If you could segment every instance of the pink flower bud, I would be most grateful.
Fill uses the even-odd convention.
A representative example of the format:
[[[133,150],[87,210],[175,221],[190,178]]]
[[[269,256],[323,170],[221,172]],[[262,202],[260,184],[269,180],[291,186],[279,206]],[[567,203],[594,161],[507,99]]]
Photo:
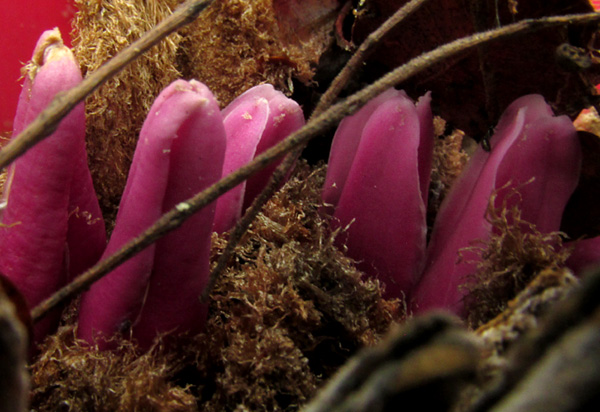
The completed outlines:
[[[153,224],[162,214],[175,207],[187,207],[182,202],[216,182],[221,176],[226,140],[221,114],[216,101],[210,91],[200,82],[178,80],[169,85],[156,99],[142,128],[117,217],[116,225],[105,254],[109,256]],[[132,328],[133,336],[146,349],[158,334],[170,332],[198,332],[204,325],[208,308],[198,300],[208,279],[210,243],[214,213],[213,205],[195,214],[180,227],[120,266],[98,282],[82,297],[79,322],[79,336],[91,343],[97,337],[107,338],[117,332]],[[101,349],[110,346],[102,338],[97,341]]]
[[[298,104],[267,84],[263,84],[250,89],[235,99],[223,112],[223,120],[227,136],[227,146],[222,176],[225,177],[250,161],[256,156],[282,140],[290,134],[304,125],[304,119],[302,111]],[[252,177],[231,190],[218,199],[215,217],[214,230],[219,233],[229,230],[241,216],[242,211],[246,209],[257,195],[264,189],[272,173],[279,163],[275,162]]]
[[[500,207],[506,199],[508,207],[520,206],[522,219],[535,225],[540,232],[545,233],[559,230],[560,222],[565,205],[577,184],[581,163],[581,150],[572,122],[565,116],[555,117],[541,95],[528,95],[518,99],[509,106],[502,116],[491,141],[491,154],[480,148],[475,152],[463,174],[455,184],[448,195],[438,213],[427,252],[425,271],[413,295],[413,309],[418,312],[438,307],[447,308],[461,315],[463,310],[462,297],[464,292],[460,287],[466,280],[466,276],[474,272],[478,258],[475,252],[463,251],[459,262],[459,251],[472,245],[474,241],[488,239],[491,227],[485,216],[491,194],[500,188],[494,207]],[[510,188],[517,188],[521,196],[504,197],[510,192]]]
[[[2,214],[2,225],[0,229],[0,270],[16,285],[27,300],[30,307],[35,306],[67,282],[68,278],[82,272],[98,260],[106,244],[104,225],[88,168],[85,147],[85,120],[84,107],[81,103],[63,119],[53,134],[30,150],[9,167],[7,181],[2,195],[7,207]],[[15,118],[13,136],[17,135],[50,103],[57,93],[75,86],[82,80],[78,65],[69,49],[63,45],[59,31],[55,29],[44,33],[38,42],[33,55],[34,72],[27,75]],[[36,325],[35,333],[36,341],[48,333],[56,321],[56,315]]]
[[[391,89],[370,102],[358,112],[342,121],[334,137],[323,194],[324,201],[335,207],[334,217],[338,218],[342,226],[349,225],[346,244],[349,256],[359,261],[359,268],[372,276],[376,276],[386,284],[386,294],[390,297],[400,297],[409,292],[418,279],[422,267],[426,242],[426,206],[433,145],[433,128],[429,94],[422,97],[417,106],[402,92]]]

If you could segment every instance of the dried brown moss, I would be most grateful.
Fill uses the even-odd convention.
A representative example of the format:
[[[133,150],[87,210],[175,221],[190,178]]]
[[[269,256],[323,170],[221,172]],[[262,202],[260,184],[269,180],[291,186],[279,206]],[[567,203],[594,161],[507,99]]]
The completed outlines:
[[[463,149],[465,136],[463,132],[457,129],[453,130],[449,135],[443,136],[446,123],[442,118],[434,117],[434,133],[436,137],[433,155],[432,165],[430,190],[428,204],[428,225],[431,227],[441,204],[443,200],[449,191],[453,183],[461,173],[467,163],[469,156]]]
[[[175,65],[178,44],[182,38],[177,34],[172,34],[107,82],[86,100],[86,113],[87,121],[86,140],[91,172],[100,203],[109,223],[113,221],[125,183],[140,129],[151,104],[162,89],[181,75]],[[84,75],[97,69],[117,53],[170,14],[173,7],[177,6],[178,0],[161,1],[157,0],[75,0],[78,10],[74,23],[73,51],[80,63]]]
[[[184,76],[196,78],[207,84],[224,106],[248,88],[261,83],[270,83],[280,90],[290,93],[292,76],[308,83],[313,75],[313,66],[333,39],[331,32],[335,18],[336,1],[303,1],[301,10],[306,14],[317,13],[313,16],[296,16],[293,9],[295,1],[277,2],[270,0],[217,0],[203,12],[196,21],[184,30],[185,39],[182,52],[182,64]]]
[[[493,207],[497,192],[491,196],[487,217],[493,229],[489,240],[481,246],[471,248],[479,251],[481,258],[475,274],[471,276],[467,284],[468,293],[465,297],[465,307],[468,314],[467,321],[471,327],[475,328],[487,322],[506,309],[508,303],[531,282],[538,273],[547,268],[559,268],[563,266],[571,251],[563,246],[561,232],[543,233],[539,232],[534,225],[521,219],[520,211],[517,206],[507,208],[506,202],[498,209]],[[518,192],[511,195],[517,196]]]
[[[119,352],[96,352],[76,341],[73,326],[67,326],[62,328],[45,342],[41,356],[31,367],[33,388],[31,402],[32,409],[40,412],[45,411],[189,411],[196,410],[196,400],[187,388],[178,386],[171,381],[175,373],[182,368],[181,359],[156,347],[140,356],[132,344],[122,340]]]
[[[122,410],[167,411],[189,410],[218,411],[248,410],[257,411],[294,411],[311,398],[320,384],[362,346],[375,344],[400,314],[400,302],[382,300],[379,282],[366,279],[334,244],[335,235],[329,230],[329,219],[321,214],[320,188],[324,180],[324,167],[313,171],[301,164],[300,170],[265,207],[237,248],[235,256],[211,295],[208,322],[204,334],[181,341],[171,352],[156,349],[140,357],[131,343],[121,342],[121,353],[91,351],[74,342],[72,328],[65,328],[48,340],[38,361],[32,366],[34,407],[41,411],[58,409],[96,411]],[[215,238],[213,256],[215,260],[226,243],[225,237]],[[65,313],[66,322],[73,318],[73,314]]]
[[[213,359],[218,352],[215,381],[215,391],[208,403],[203,405],[204,410],[238,410],[267,411],[294,410],[312,396],[319,384],[343,363],[359,346],[375,344],[399,311],[398,302],[383,301],[377,281],[363,279],[350,260],[334,246],[334,235],[330,233],[328,221],[320,215],[320,188],[324,179],[324,169],[315,172],[303,171],[295,177],[269,202],[238,248],[235,260],[212,294],[211,317],[206,333],[211,342],[205,356]],[[220,238],[216,245],[219,250],[224,246],[224,240]]]

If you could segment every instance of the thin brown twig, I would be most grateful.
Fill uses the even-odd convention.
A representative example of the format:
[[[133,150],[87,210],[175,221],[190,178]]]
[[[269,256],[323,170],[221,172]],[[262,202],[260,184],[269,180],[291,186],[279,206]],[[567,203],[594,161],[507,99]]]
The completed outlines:
[[[10,141],[0,152],[0,169],[4,168],[40,141],[51,134],[56,128],[61,120],[79,103],[105,82],[146,51],[177,29],[195,20],[199,13],[209,5],[214,0],[188,0],[167,18],[162,21],[155,27],[123,50],[75,87],[65,92],[58,93],[46,109],[15,138]]]
[[[94,282],[114,269],[119,265],[145,248],[167,233],[177,228],[189,217],[275,160],[304,144],[314,137],[338,123],[343,117],[353,114],[370,100],[386,90],[404,81],[414,75],[442,61],[458,54],[471,50],[477,46],[513,36],[551,27],[573,24],[582,24],[600,21],[600,12],[523,20],[513,24],[456,40],[415,58],[384,76],[374,83],[333,106],[307,123],[304,127],[292,134],[283,141],[262,153],[252,161],[200,193],[181,203],[165,214],[139,236],[129,242],[117,252],[88,270],[32,310],[32,317],[35,322],[62,302],[86,289]]]
[[[236,224],[233,230],[231,230],[227,244],[210,275],[209,280],[200,297],[201,301],[206,302],[218,278],[229,262],[235,249],[242,237],[266,203],[280,186],[284,179],[289,173],[306,145],[302,145],[291,152],[287,154],[284,160],[275,170],[264,189],[254,200],[243,216]],[[335,100],[351,78],[355,75],[366,58],[383,37],[398,24],[417,10],[428,0],[413,0],[403,6],[367,37],[334,79],[319,101],[310,118],[317,116],[326,110]]]
[[[351,78],[353,77],[360,68],[362,64],[381,40],[385,36],[395,27],[401,22],[418,10],[427,0],[412,0],[398,10],[373,32],[369,34],[359,47],[353,54],[347,63],[333,80],[331,84],[318,103],[311,117],[320,114],[329,107],[330,107]]]

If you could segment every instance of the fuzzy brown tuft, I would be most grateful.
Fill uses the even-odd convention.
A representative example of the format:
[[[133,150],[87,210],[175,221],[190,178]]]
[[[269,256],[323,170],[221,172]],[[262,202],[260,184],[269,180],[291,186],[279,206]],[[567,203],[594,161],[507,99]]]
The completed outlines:
[[[506,201],[497,210],[493,205],[498,192],[494,192],[490,199],[490,205],[487,212],[487,218],[492,225],[493,229],[490,239],[481,246],[475,246],[469,249],[479,250],[481,259],[475,274],[471,276],[467,284],[468,293],[465,297],[465,309],[468,314],[467,321],[472,328],[476,328],[490,320],[506,309],[508,303],[543,269],[563,267],[566,260],[571,252],[569,248],[563,248],[562,236],[561,232],[543,233],[539,232],[534,225],[521,219],[521,214],[518,206],[507,208]],[[516,191],[508,196],[519,196]]]
[[[62,410],[69,411],[196,411],[196,399],[187,388],[175,385],[171,380],[176,372],[182,368],[182,359],[167,353],[158,345],[141,356],[134,345],[124,340],[120,340],[119,350],[114,352],[109,351],[99,352],[90,348],[76,340],[73,326],[65,326],[43,343],[41,354],[31,368],[33,390],[31,400],[31,409],[41,412]]]
[[[185,29],[181,63],[184,76],[196,78],[205,83],[215,94],[222,105],[226,105],[238,95],[252,86],[263,83],[271,83],[278,89],[290,94],[292,76],[307,84],[313,78],[312,66],[316,65],[322,52],[328,47],[333,38],[331,34],[335,17],[336,1],[304,1],[301,10],[318,13],[307,20],[293,12],[295,1],[277,2],[270,0],[223,0],[214,2],[199,16],[198,20]]]
[[[446,122],[438,117],[434,117],[434,133],[436,137],[433,155],[430,190],[428,204],[427,219],[429,228],[431,228],[436,215],[443,200],[446,196],[454,182],[462,172],[468,160],[469,156],[463,149],[465,137],[464,133],[457,129],[453,130],[449,135],[444,136],[444,130],[446,127]]]
[[[113,222],[125,184],[138,135],[144,120],[155,98],[162,89],[181,76],[175,65],[178,44],[181,38],[178,34],[172,34],[103,85],[86,100],[86,140],[91,173],[101,206],[109,225]],[[162,1],[156,0],[107,0],[97,1],[75,0],[79,11],[74,22],[73,50],[80,64],[84,75],[97,69],[124,48],[169,15],[179,1],[175,0]]]
[[[385,332],[399,312],[398,301],[382,300],[380,286],[376,281],[362,279],[362,275],[334,244],[335,235],[330,232],[327,218],[321,215],[320,189],[324,181],[324,168],[311,171],[305,167],[267,204],[238,247],[234,260],[212,294],[211,315],[206,335],[208,346],[200,365],[213,364],[205,373],[216,373],[213,380],[215,387],[203,409],[216,411],[229,410],[276,411],[295,410],[312,396],[320,383],[329,376],[360,347],[376,343]],[[215,244],[218,254],[225,244],[225,239],[221,238]]]

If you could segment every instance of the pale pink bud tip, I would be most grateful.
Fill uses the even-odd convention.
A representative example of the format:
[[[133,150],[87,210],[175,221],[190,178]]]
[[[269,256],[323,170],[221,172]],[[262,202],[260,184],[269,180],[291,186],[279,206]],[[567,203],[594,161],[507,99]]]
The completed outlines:
[[[294,101],[275,89],[271,85],[263,84],[252,88],[236,98],[223,112],[223,120],[227,136],[227,146],[222,176],[226,176],[248,163],[257,155],[270,148],[304,125],[304,117],[300,106]],[[220,233],[230,229],[253,200],[264,188],[279,162],[275,162],[249,179],[228,192],[217,201],[214,230]]]

